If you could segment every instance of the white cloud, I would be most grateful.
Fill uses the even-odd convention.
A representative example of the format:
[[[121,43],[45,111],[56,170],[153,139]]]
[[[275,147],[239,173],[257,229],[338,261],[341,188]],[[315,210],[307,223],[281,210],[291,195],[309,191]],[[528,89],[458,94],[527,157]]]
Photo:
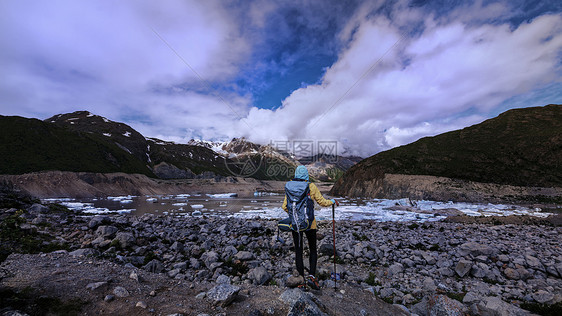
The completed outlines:
[[[393,46],[401,37],[398,26],[383,16],[356,15],[351,22],[355,25],[344,29],[342,40],[349,43],[335,64],[326,72],[321,84],[308,86],[295,91],[283,102],[283,106],[276,111],[251,109],[248,120],[257,132],[252,134],[254,140],[261,141],[274,138],[346,140],[346,144],[358,154],[366,155],[410,142],[422,137],[464,127],[482,121],[489,112],[509,98],[527,93],[553,82],[560,82],[560,68],[559,57],[562,50],[562,17],[558,15],[544,15],[513,29],[507,24],[476,24],[459,21],[443,22],[426,18],[424,32],[414,39],[405,38],[403,42]],[[382,60],[362,79],[357,81],[383,55]],[[416,14],[408,10],[407,16],[397,21],[406,21]],[[338,101],[354,83],[357,83],[342,100]],[[469,7],[470,15],[482,8]],[[479,115],[462,117],[468,111]],[[502,8],[494,6],[495,15]]]
[[[239,72],[237,65],[248,57],[251,47],[239,31],[238,23],[218,1],[167,1],[165,6],[152,1],[51,1],[47,2],[27,1],[13,1],[0,3],[0,64],[4,72],[0,83],[2,115],[14,114],[45,118],[54,114],[84,109],[117,120],[134,117],[129,123],[152,121],[150,131],[160,135],[160,129],[178,137],[177,131],[192,128],[204,130],[226,118],[234,122],[237,118],[226,103],[240,112],[239,116],[246,116],[248,102],[242,97],[223,93],[229,100],[224,103],[216,94],[210,93],[208,83],[216,84],[230,80]],[[217,133],[225,133],[221,127]],[[162,41],[160,35],[171,47]]]

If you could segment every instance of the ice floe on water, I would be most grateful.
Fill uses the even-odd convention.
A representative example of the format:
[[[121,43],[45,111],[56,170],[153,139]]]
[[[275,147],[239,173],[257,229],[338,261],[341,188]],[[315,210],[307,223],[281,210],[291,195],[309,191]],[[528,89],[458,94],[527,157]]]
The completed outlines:
[[[238,194],[236,193],[224,193],[220,194],[205,194],[208,196],[212,198],[233,198],[238,196]]]
[[[194,195],[184,194],[172,195],[138,196],[117,196],[95,199],[84,199],[80,200],[67,198],[53,199],[43,199],[44,203],[59,203],[66,206],[70,209],[90,214],[116,213],[138,215],[146,213],[154,213],[167,214],[171,216],[219,216],[249,218],[258,217],[269,219],[277,219],[286,218],[287,214],[281,209],[282,197],[273,195],[244,197],[240,197],[235,193]],[[372,220],[384,222],[389,221],[415,221],[420,222],[441,220],[451,215],[491,216],[526,215],[540,217],[546,217],[552,214],[543,212],[539,209],[507,204],[485,204],[462,202],[441,202],[421,200],[399,199],[383,199],[343,198],[337,200],[342,204],[336,208],[335,216],[336,220]],[[317,205],[315,211],[316,219],[321,220],[332,220],[332,207],[321,208]]]

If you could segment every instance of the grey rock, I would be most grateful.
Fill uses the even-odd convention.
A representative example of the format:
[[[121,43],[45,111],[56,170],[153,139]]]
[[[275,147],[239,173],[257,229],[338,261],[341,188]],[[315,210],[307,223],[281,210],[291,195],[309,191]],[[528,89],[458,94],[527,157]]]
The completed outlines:
[[[102,224],[111,222],[111,220],[109,216],[102,215],[99,215],[95,216],[89,221],[88,226],[91,229],[93,229],[97,227]]]
[[[475,277],[479,278],[483,278],[487,276],[489,272],[489,269],[487,265],[479,262],[479,263],[476,264],[472,266],[471,273],[472,276]]]
[[[482,244],[474,242],[470,242],[460,245],[458,250],[460,255],[463,256],[471,255],[474,257],[481,256],[479,255],[489,256],[493,255],[496,251],[495,249],[489,246]]]
[[[391,277],[399,273],[401,273],[405,270],[404,269],[403,265],[399,263],[396,263],[392,265],[388,268],[388,275]]]
[[[128,297],[130,295],[128,291],[123,287],[119,286],[118,286],[114,288],[113,293],[116,297]]]
[[[216,282],[218,284],[231,284],[231,279],[227,276],[222,274],[217,277]]]
[[[49,207],[46,206],[41,204],[36,203],[34,204],[28,208],[28,212],[32,214],[45,214],[49,213]]]
[[[235,256],[238,252],[238,250],[233,246],[230,245],[226,247],[225,248],[223,251],[223,257],[225,258],[229,258]]]
[[[422,285],[423,291],[431,293],[435,291],[437,287],[435,284],[435,282],[431,277],[427,277],[423,279]]]
[[[15,310],[6,310],[8,311],[3,311],[1,315],[0,313],[1,316],[29,316],[29,314]],[[5,310],[4,308],[3,310]]]
[[[288,316],[322,316],[327,315],[321,311],[316,304],[309,300],[307,301],[298,301],[293,304],[290,309],[287,315]]]
[[[428,314],[428,298],[426,297],[424,297],[420,302],[412,306],[411,306],[410,310],[412,314],[416,314],[422,316],[427,316]]]
[[[154,273],[161,273],[164,269],[164,267],[162,263],[157,259],[153,259],[142,268],[145,270]]]
[[[115,298],[115,296],[111,294],[108,295],[107,294],[104,298],[105,303],[106,302],[110,302],[114,300]]]
[[[394,293],[393,289],[391,288],[384,288],[380,290],[379,296],[382,298],[387,298],[393,295]]]
[[[181,242],[175,241],[170,247],[171,250],[175,252],[182,252],[184,250],[184,246]]]
[[[543,290],[539,290],[532,295],[533,299],[539,303],[544,304],[542,303],[547,303],[553,300],[554,298],[554,294],[548,292]]]
[[[200,264],[199,260],[198,260],[195,258],[190,258],[190,264],[191,268],[196,269],[196,270],[200,268]]]
[[[285,284],[287,287],[292,288],[296,287],[301,284],[303,284],[304,281],[302,276],[289,276],[286,281]]]
[[[479,302],[481,299],[477,294],[471,291],[468,291],[463,298],[463,303],[467,304],[471,304]]]
[[[124,248],[133,247],[131,246],[135,245],[136,239],[131,232],[118,232],[113,240],[114,241],[118,241],[121,247]],[[101,226],[104,227],[112,227],[110,226]]]
[[[176,263],[173,265],[174,269],[178,269],[183,270],[187,268],[187,263],[185,262],[178,262],[180,263]]]
[[[466,307],[460,302],[452,299],[444,295],[434,295],[429,297],[427,304],[428,311],[428,315],[433,316],[442,316],[461,316],[466,314]]]
[[[137,302],[135,306],[138,307],[145,309],[148,307],[146,302],[142,301],[138,301],[140,302]]]
[[[211,304],[218,305],[224,307],[228,306],[235,298],[235,297],[241,289],[239,287],[227,284],[220,284],[210,289],[206,294],[207,299],[213,303]]]
[[[117,233],[118,229],[117,227],[113,226],[99,226],[96,231],[96,235],[101,237],[108,238],[112,238]]]
[[[239,251],[235,256],[235,258],[242,261],[246,261],[251,260],[254,258],[254,254],[248,251]]]
[[[513,315],[517,316],[522,315],[530,315],[530,313],[513,305],[503,301],[498,297],[487,297],[482,300],[482,302],[476,305],[477,310],[477,314],[485,316],[508,316]]]
[[[506,278],[513,280],[519,280],[520,278],[520,276],[517,270],[510,268],[506,268],[504,271],[504,276],[505,274]]]
[[[95,290],[99,288],[103,287],[109,283],[103,281],[101,282],[89,283],[86,287],[86,289],[93,290]]]
[[[456,272],[458,276],[463,277],[469,273],[472,267],[472,262],[467,260],[460,260],[457,264],[455,268],[455,272]]]
[[[260,266],[250,270],[248,273],[248,278],[256,285],[260,285],[264,284],[271,279],[271,275],[269,273],[264,267]]]
[[[167,273],[170,278],[174,278],[175,277],[179,274],[180,274],[181,270],[179,269],[174,269],[169,271],[167,272],[169,273]]]
[[[528,268],[529,267],[533,269],[538,270],[544,271],[544,267],[538,258],[535,257],[530,255],[526,255],[525,257]]]
[[[91,248],[82,248],[77,250],[76,250],[69,253],[69,255],[74,256],[76,256],[95,257],[100,255],[100,252],[98,250]]]
[[[219,258],[219,254],[214,251],[207,251],[201,256],[201,260],[202,260],[206,267],[210,269],[212,264],[217,262]]]
[[[426,252],[422,252],[422,255],[423,259],[428,263],[426,264],[432,265],[436,263],[436,260],[430,253]]]

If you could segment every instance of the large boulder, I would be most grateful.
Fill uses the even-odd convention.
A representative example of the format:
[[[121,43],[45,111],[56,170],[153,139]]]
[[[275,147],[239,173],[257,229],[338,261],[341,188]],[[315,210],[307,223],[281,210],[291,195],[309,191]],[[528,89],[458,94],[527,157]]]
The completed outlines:
[[[240,287],[224,283],[221,283],[216,286],[207,292],[206,295],[207,298],[212,304],[217,305],[224,307],[228,305],[233,301],[240,290]]]
[[[497,250],[487,245],[482,244],[474,242],[469,242],[463,244],[459,246],[459,250],[458,250],[460,255],[465,257],[469,255],[473,256],[474,257],[480,256],[482,255],[488,257],[495,254]]]
[[[119,242],[119,243],[122,248],[126,248],[131,247],[135,244],[136,240],[136,239],[132,233],[128,232],[119,232],[113,240]]]
[[[455,268],[455,271],[459,277],[463,277],[469,273],[472,267],[472,262],[467,260],[460,260],[457,264]]]
[[[118,230],[118,228],[114,226],[99,226],[97,230],[96,231],[96,235],[100,237],[109,238],[110,238],[114,237]]]
[[[248,277],[252,282],[253,284],[257,285],[261,285],[265,283],[271,279],[271,275],[269,273],[264,267],[260,266],[257,267],[253,269],[251,269],[248,273]]]
[[[515,316],[530,315],[530,312],[524,310],[516,306],[503,301],[498,297],[493,296],[491,297],[487,297],[485,298],[473,308],[473,312],[479,315],[489,316],[504,315],[513,315]]]
[[[428,315],[451,316],[462,316],[467,314],[467,310],[464,304],[460,302],[450,298],[444,295],[434,295],[429,297],[427,304]]]

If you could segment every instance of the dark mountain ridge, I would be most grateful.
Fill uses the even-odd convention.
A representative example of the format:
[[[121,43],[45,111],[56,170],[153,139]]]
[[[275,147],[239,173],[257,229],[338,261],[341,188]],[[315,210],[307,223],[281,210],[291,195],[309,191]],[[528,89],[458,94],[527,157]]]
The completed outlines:
[[[124,123],[115,122],[87,111],[78,111],[72,113],[58,114],[43,121],[13,116],[0,116],[0,174],[20,174],[41,171],[62,171],[108,173],[113,172],[137,173],[160,179],[224,178],[231,176],[250,177],[263,180],[289,180],[299,162],[269,146],[254,144],[242,138],[236,138],[226,143],[198,141],[193,140],[184,145],[152,138],[146,138],[140,133]],[[338,176],[351,165],[351,160],[338,166]],[[324,172],[318,179],[327,180],[335,180]]]
[[[481,182],[521,186],[554,187],[562,187],[562,105],[551,104],[543,107],[533,107],[509,110],[496,117],[466,128],[430,137],[423,138],[413,143],[382,152],[363,160],[349,169],[336,183],[331,191],[333,195],[368,196],[374,194],[367,189],[372,182],[382,182],[386,174],[426,175]]]

